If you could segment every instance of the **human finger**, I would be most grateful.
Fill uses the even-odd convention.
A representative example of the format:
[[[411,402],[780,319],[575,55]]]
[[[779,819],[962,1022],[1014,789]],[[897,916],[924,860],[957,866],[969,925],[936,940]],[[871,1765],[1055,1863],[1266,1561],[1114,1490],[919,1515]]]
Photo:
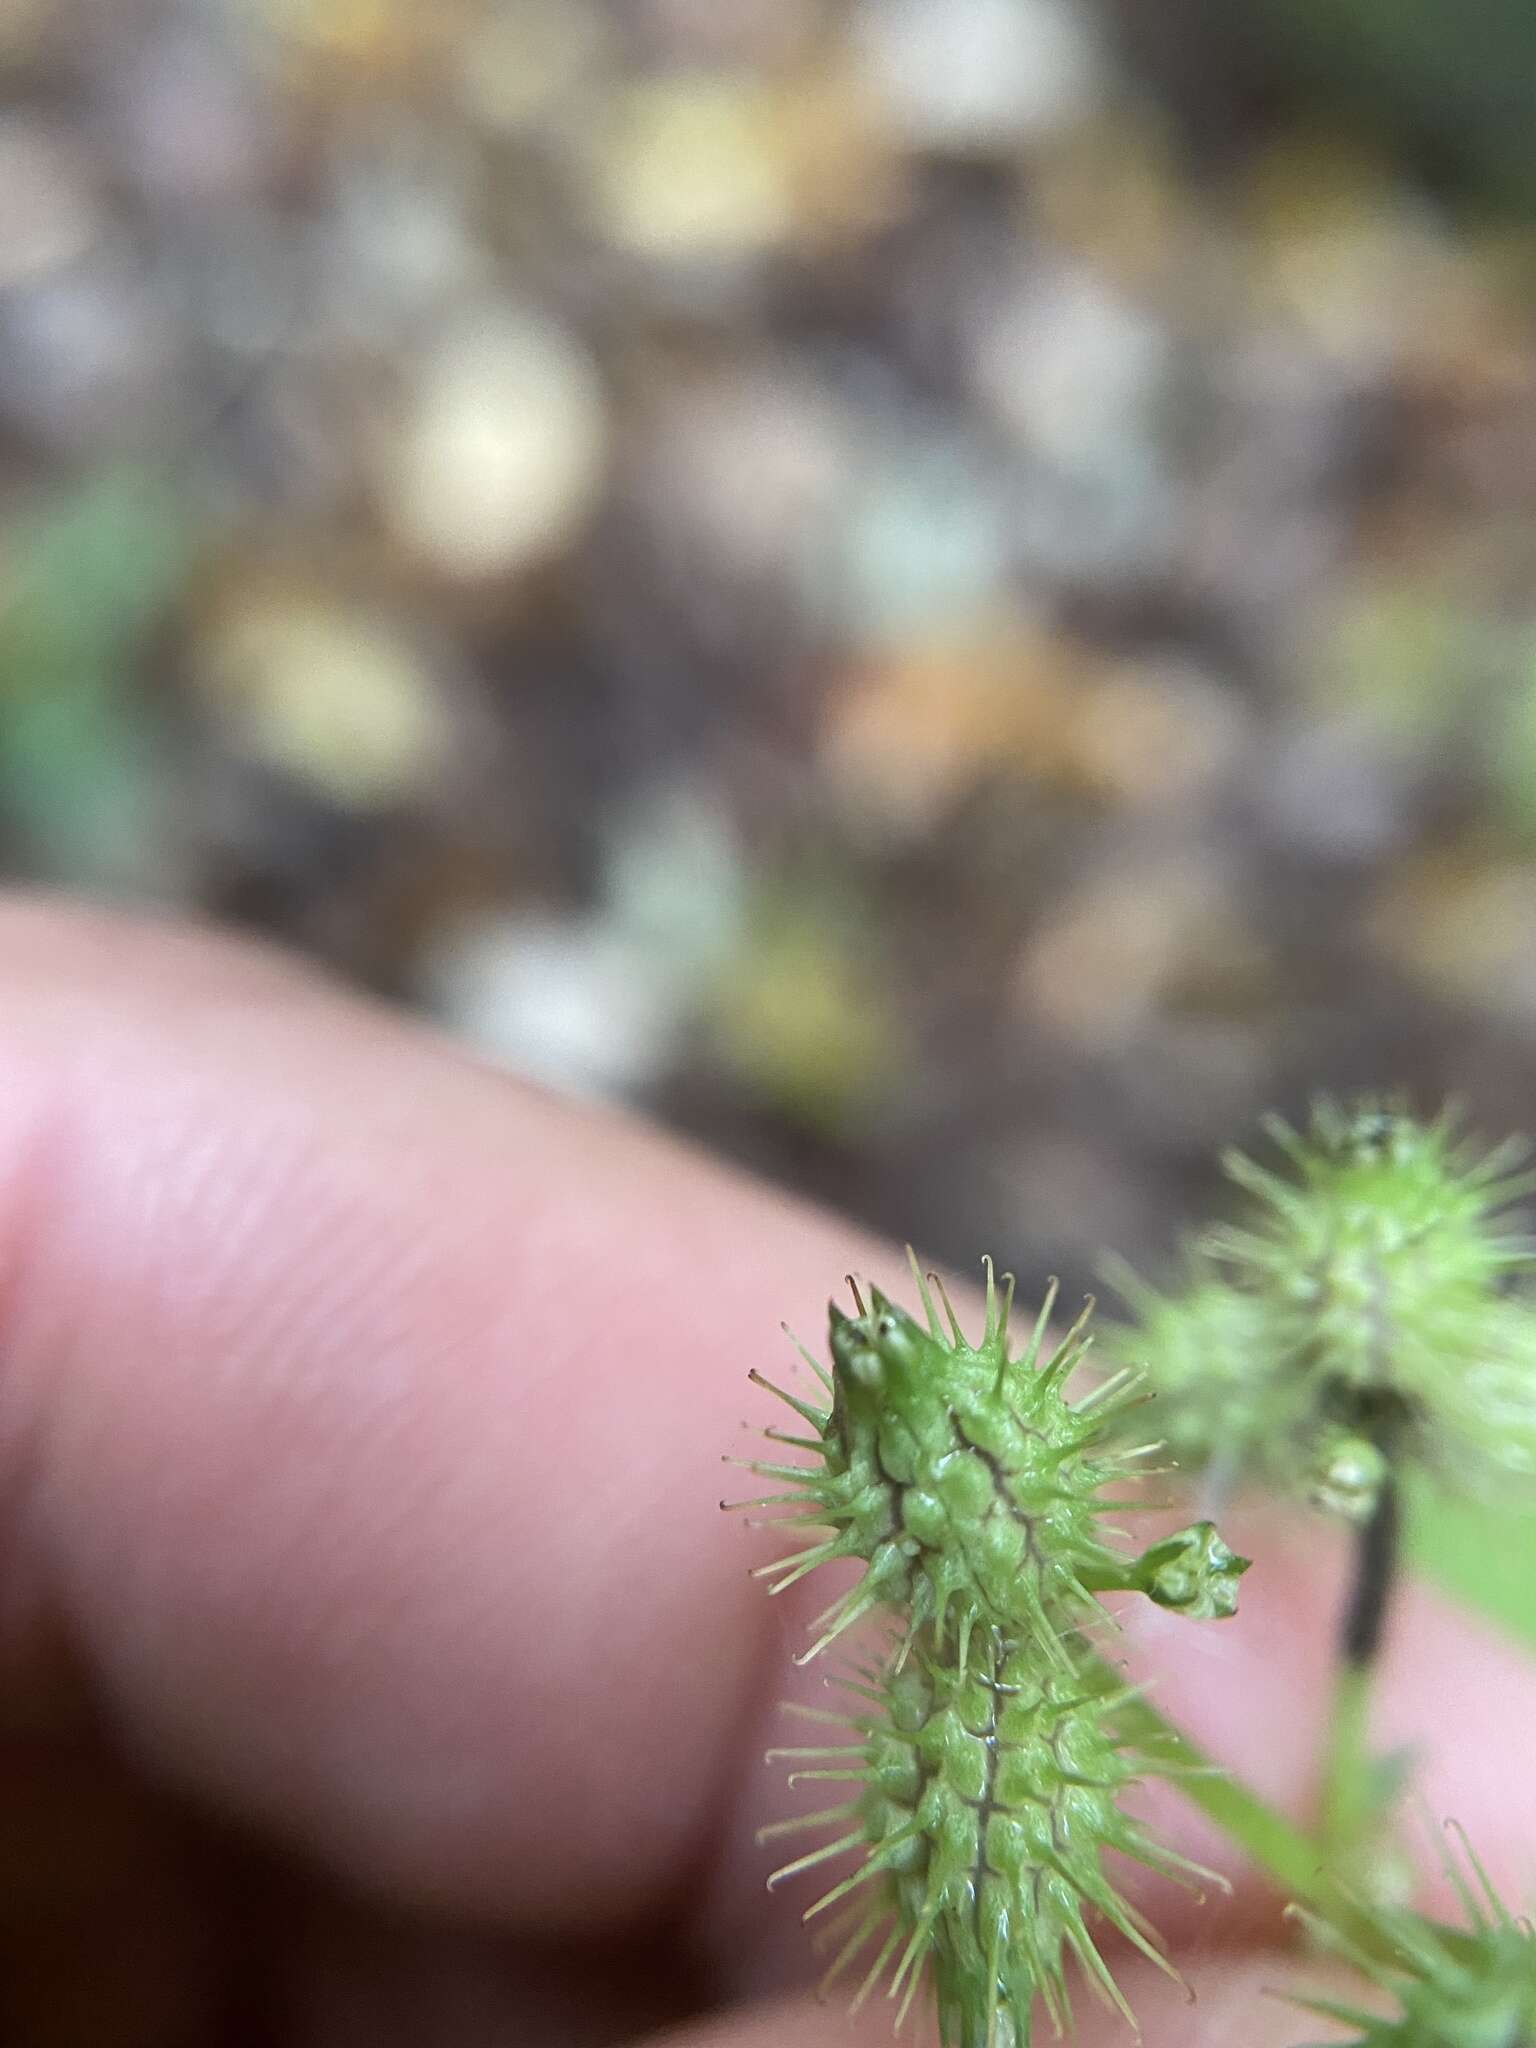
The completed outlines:
[[[742,1371],[785,1311],[807,1315],[851,1247],[842,1229],[617,1117],[573,1111],[481,1068],[433,1035],[259,951],[202,935],[26,902],[0,911],[0,1651],[16,1671],[38,1638],[66,1630],[129,1743],[166,1773],[387,1890],[551,1930],[670,1911],[707,1854],[744,1709],[761,1685],[766,1617],[717,1518],[719,1459],[742,1414]]]

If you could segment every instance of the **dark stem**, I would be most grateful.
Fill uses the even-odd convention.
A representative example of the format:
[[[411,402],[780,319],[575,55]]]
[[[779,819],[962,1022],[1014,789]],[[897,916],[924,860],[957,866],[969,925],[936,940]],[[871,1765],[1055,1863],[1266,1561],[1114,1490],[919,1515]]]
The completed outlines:
[[[1357,1529],[1354,1577],[1342,1625],[1341,1650],[1346,1663],[1359,1667],[1371,1665],[1379,1654],[1394,1591],[1401,1546],[1401,1501],[1397,1482],[1389,1464],[1370,1515]]]
[[[1323,1766],[1321,1837],[1333,1874],[1346,1875],[1365,1851],[1381,1816],[1370,1763],[1369,1729],[1375,1669],[1383,1643],[1396,1586],[1401,1550],[1403,1503],[1394,1460],[1401,1441],[1401,1416],[1391,1407],[1373,1416],[1364,1432],[1383,1457],[1380,1486],[1367,1518],[1356,1527],[1353,1580],[1341,1624],[1338,1667]]]

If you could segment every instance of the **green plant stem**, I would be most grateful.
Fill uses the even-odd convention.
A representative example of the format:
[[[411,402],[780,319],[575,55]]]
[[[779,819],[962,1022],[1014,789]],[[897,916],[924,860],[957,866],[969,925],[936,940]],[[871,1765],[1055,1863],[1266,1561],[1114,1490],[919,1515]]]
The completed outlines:
[[[1347,1659],[1340,1662],[1335,1681],[1324,1750],[1319,1823],[1320,1843],[1331,1866],[1343,1867],[1363,1845],[1372,1819],[1368,1737],[1375,1665]]]
[[[1122,1728],[1154,1757],[1173,1766],[1179,1787],[1290,1900],[1320,1907],[1333,1905],[1333,1888],[1327,1878],[1325,1860],[1315,1841],[1237,1779],[1218,1766],[1142,1695],[1125,1702],[1119,1717]],[[1106,1690],[1120,1689],[1120,1674],[1100,1663]]]
[[[1391,1964],[1395,1957],[1383,1944],[1379,1926],[1361,1906],[1360,1898],[1342,1884],[1319,1843],[1210,1758],[1140,1694],[1125,1702],[1120,1712],[1121,1727],[1153,1756],[1173,1766],[1176,1786],[1268,1877],[1290,1905],[1303,1908],[1352,1941],[1358,1951]],[[1120,1690],[1121,1675],[1100,1661],[1097,1667],[1107,1689]]]

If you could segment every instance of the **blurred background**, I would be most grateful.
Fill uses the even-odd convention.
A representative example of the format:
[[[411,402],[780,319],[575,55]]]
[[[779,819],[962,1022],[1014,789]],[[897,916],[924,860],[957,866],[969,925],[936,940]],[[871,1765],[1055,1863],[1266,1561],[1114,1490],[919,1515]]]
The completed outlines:
[[[595,0],[0,0],[0,859],[9,875],[209,911],[282,938],[560,1088],[629,1100],[715,1147],[962,1264],[980,1252],[1082,1289],[1105,1245],[1156,1271],[1182,1221],[1214,1200],[1213,1148],[1319,1088],[1404,1087],[1426,1109],[1456,1091],[1490,1132],[1536,1123],[1536,165],[1529,121],[1536,11],[1507,0]]]

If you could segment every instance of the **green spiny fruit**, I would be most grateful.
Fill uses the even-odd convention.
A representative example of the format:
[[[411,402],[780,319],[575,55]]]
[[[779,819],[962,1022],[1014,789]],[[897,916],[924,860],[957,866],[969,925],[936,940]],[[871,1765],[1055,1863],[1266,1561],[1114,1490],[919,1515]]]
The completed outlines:
[[[1450,1928],[1406,1910],[1380,1910],[1371,1918],[1371,1950],[1304,1913],[1299,1916],[1325,1947],[1344,1957],[1392,1998],[1397,2010],[1386,2017],[1343,2002],[1317,1997],[1298,2001],[1304,2008],[1359,2031],[1352,2048],[1527,2048],[1536,2038],[1536,1936],[1529,1921],[1513,1917],[1495,1893],[1473,1851],[1463,1842],[1466,1873],[1449,1854],[1445,1861],[1464,1907],[1464,1925]]]
[[[1270,1306],[1280,1360],[1345,1409],[1391,1391],[1413,1410],[1434,1409],[1455,1370],[1475,1370],[1491,1347],[1484,1340],[1506,1276],[1532,1260],[1531,1240],[1499,1228],[1493,1217],[1530,1179],[1509,1174],[1516,1146],[1481,1157],[1454,1143],[1446,1117],[1428,1126],[1370,1105],[1353,1112],[1323,1103],[1305,1139],[1277,1118],[1268,1127],[1294,1169],[1288,1178],[1233,1152],[1227,1170],[1255,1199],[1250,1224],[1211,1232],[1206,1249]]]
[[[1094,1593],[1139,1587],[1138,1561],[1113,1545],[1103,1516],[1125,1503],[1104,1497],[1106,1486],[1138,1476],[1138,1459],[1160,1446],[1110,1447],[1106,1425],[1146,1399],[1135,1372],[1121,1372],[1073,1403],[1064,1390],[1086,1347],[1086,1312],[1053,1350],[1041,1357],[1053,1289],[1022,1352],[1010,1357],[1008,1324],[1012,1282],[999,1291],[988,1263],[986,1323],[979,1344],[968,1344],[941,1289],[950,1327],[941,1324],[929,1283],[918,1275],[926,1328],[876,1289],[854,1317],[831,1306],[832,1375],[812,1363],[829,1392],[828,1405],[817,1407],[773,1387],[815,1432],[808,1437],[769,1436],[815,1454],[814,1465],[752,1461],[752,1471],[796,1490],[742,1505],[799,1505],[805,1521],[831,1533],[762,1571],[778,1594],[827,1561],[861,1558],[865,1574],[821,1619],[821,1632],[800,1661],[808,1662],[851,1625],[879,1606],[900,1611],[911,1634],[929,1625],[940,1644],[953,1636],[962,1669],[971,1632],[979,1623],[1032,1639],[1044,1656],[1060,1658],[1070,1628],[1099,1614]]]
[[[931,1986],[945,2048],[1028,2048],[1034,1999],[1059,2021],[1066,2012],[1065,1959],[1074,1955],[1105,1995],[1118,1999],[1088,1927],[1095,1914],[1153,1957],[1150,1933],[1102,1872],[1102,1853],[1111,1849],[1168,1872],[1191,1869],[1121,1812],[1119,1794],[1144,1771],[1177,1772],[1121,1733],[1127,1701],[1084,1644],[1086,1626],[1108,1620],[1094,1595],[1129,1589],[1196,1617],[1231,1614],[1245,1567],[1205,1523],[1132,1553],[1104,1522],[1106,1486],[1135,1477],[1149,1445],[1109,1449],[1108,1428],[1145,1397],[1135,1373],[1123,1370],[1074,1402],[1066,1387],[1086,1348],[1085,1315],[1053,1350],[1043,1345],[1054,1289],[1017,1357],[1009,1349],[1010,1279],[1000,1292],[988,1263],[985,1329],[971,1345],[938,1282],[913,1269],[926,1320],[922,1324],[874,1290],[853,1316],[831,1309],[831,1373],[804,1353],[827,1395],[821,1403],[776,1388],[808,1433],[766,1432],[773,1442],[811,1455],[804,1462],[752,1461],[750,1469],[788,1489],[743,1506],[786,1506],[826,1534],[763,1572],[778,1593],[827,1562],[861,1561],[864,1574],[817,1620],[803,1664],[876,1609],[890,1624],[890,1656],[843,1684],[871,1710],[847,1721],[800,1707],[854,1738],[819,1750],[790,1752],[797,1778],[845,1779],[862,1788],[842,1804],[770,1827],[767,1838],[826,1830],[832,1837],[775,1873],[773,1883],[845,1858],[855,1859],[805,1917],[844,1907],[830,1978],[861,1966],[860,2004],[885,1975],[903,2014],[923,1981]]]
[[[1129,1276],[1116,1275],[1139,1323],[1111,1337],[1112,1352],[1141,1361],[1160,1397],[1159,1423],[1179,1459],[1287,1483],[1305,1480],[1322,1501],[1358,1517],[1370,1513],[1372,1461],[1407,1456],[1477,1480],[1497,1469],[1521,1477],[1536,1476],[1536,1318],[1507,1295],[1511,1277],[1532,1262],[1532,1240],[1507,1228],[1500,1213],[1534,1183],[1513,1170],[1523,1149],[1512,1143],[1484,1155],[1457,1137],[1449,1114],[1424,1125],[1398,1110],[1368,1102],[1351,1107],[1320,1103],[1304,1136],[1276,1118],[1266,1126],[1285,1160],[1280,1171],[1230,1153],[1226,1169],[1251,1198],[1247,1216],[1202,1238],[1192,1256],[1189,1283],[1180,1294],[1162,1295]]]
[[[1117,1892],[1101,1866],[1106,1848],[1173,1876],[1207,1875],[1159,1843],[1119,1808],[1119,1795],[1142,1774],[1168,1769],[1121,1734],[1116,1715],[1134,1693],[1105,1691],[1101,1674],[1040,1663],[1035,1648],[980,1630],[965,1673],[924,1653],[847,1684],[869,1707],[848,1719],[849,1743],[772,1752],[795,1767],[789,1782],[843,1780],[862,1788],[843,1804],[763,1830],[769,1839],[821,1828],[847,1831],[773,1874],[772,1885],[858,1850],[863,1860],[810,1906],[808,1920],[844,1906],[830,1938],[836,1949],[823,1988],[859,1968],[855,2010],[887,1975],[900,2027],[926,1970],[943,2040],[967,2048],[1028,2048],[1034,2002],[1039,1996],[1058,2032],[1070,2014],[1064,1964],[1073,1955],[1098,1991],[1130,2018],[1089,1928],[1095,1914],[1161,1968],[1168,1967],[1142,1918]]]
[[[1286,1446],[1287,1476],[1297,1454],[1291,1447],[1312,1428],[1306,1383],[1278,1377],[1267,1355],[1272,1333],[1264,1301],[1192,1262],[1185,1288],[1180,1292],[1161,1293],[1120,1261],[1105,1261],[1105,1274],[1133,1312],[1135,1323],[1106,1332],[1110,1358],[1144,1363],[1148,1382],[1156,1391],[1158,1428],[1173,1463],[1186,1470],[1216,1464],[1242,1471],[1265,1465],[1278,1441]]]

